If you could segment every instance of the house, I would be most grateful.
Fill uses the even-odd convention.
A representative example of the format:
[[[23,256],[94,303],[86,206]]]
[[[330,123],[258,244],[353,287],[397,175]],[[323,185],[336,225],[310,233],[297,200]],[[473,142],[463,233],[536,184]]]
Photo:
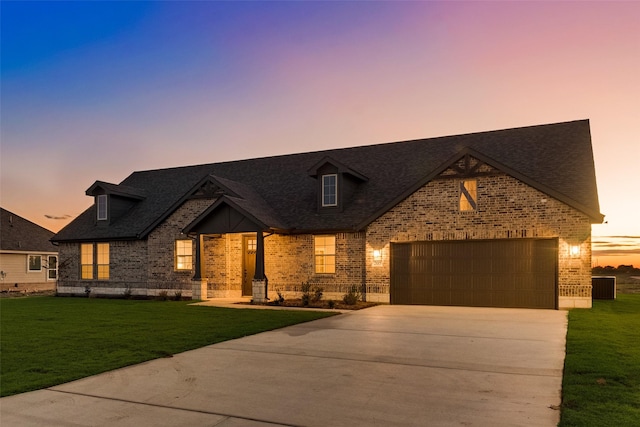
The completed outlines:
[[[162,290],[198,299],[248,296],[260,302],[279,292],[292,297],[305,282],[323,288],[326,298],[339,298],[354,286],[366,300],[403,304],[550,308],[591,307],[591,223],[601,223],[588,119],[569,122],[281,156],[135,172],[118,184],[97,181],[85,192],[95,203],[53,238],[59,246],[61,262],[58,290],[59,294],[83,294],[86,288],[103,295],[155,295]]]
[[[58,271],[58,249],[50,241],[54,233],[7,210],[0,208],[0,292],[30,292],[50,290],[55,290]]]

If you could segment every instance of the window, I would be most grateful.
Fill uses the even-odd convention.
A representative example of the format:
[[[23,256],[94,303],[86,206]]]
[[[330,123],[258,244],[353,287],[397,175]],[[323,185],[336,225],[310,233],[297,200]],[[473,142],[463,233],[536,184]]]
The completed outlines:
[[[57,256],[48,256],[47,269],[47,279],[50,280],[56,280],[57,278],[57,260],[58,262]]]
[[[97,220],[107,220],[108,218],[107,201],[107,195],[98,195],[97,198]]]
[[[477,180],[465,180],[460,182],[460,192],[459,207],[460,211],[475,211],[477,208]]]
[[[109,280],[109,243],[99,243],[95,246],[97,246],[97,280]]]
[[[175,270],[191,270],[193,262],[193,246],[191,240],[176,240],[175,245]]]
[[[42,269],[42,256],[40,255],[28,255],[28,272],[40,272]]]
[[[81,279],[89,280],[93,278],[93,244],[81,244]]]
[[[81,262],[81,279],[86,280],[91,280],[95,278],[99,280],[108,280],[110,277],[110,266],[109,243],[99,243],[95,244],[89,243],[81,244],[81,250],[80,254]]]
[[[323,273],[330,274],[335,273],[335,236],[314,236],[315,271],[317,273]]]
[[[336,173],[331,175],[322,175],[322,206],[324,207],[337,206],[337,177]]]

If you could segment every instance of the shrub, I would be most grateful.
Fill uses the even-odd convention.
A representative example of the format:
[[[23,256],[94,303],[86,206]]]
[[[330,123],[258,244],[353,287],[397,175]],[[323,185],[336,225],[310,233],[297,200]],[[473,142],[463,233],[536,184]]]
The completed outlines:
[[[272,300],[269,304],[272,305],[283,305],[285,299],[283,295],[280,290],[276,289],[276,292],[278,296]]]
[[[356,305],[361,296],[356,286],[352,286],[346,294],[344,294],[343,298],[343,302],[348,305]]]
[[[330,309],[334,309],[336,304],[336,302],[335,301],[330,299],[330,300],[327,301],[328,307]]]
[[[315,287],[314,290],[314,296],[313,294],[312,302],[318,302],[322,299],[323,293],[323,288],[321,287]]]
[[[157,298],[162,301],[166,301],[168,298],[168,291],[159,291],[158,294]]]
[[[131,287],[127,285],[123,294],[123,297],[126,299],[130,299],[132,295],[132,291]]]
[[[308,306],[311,299],[311,293],[310,295],[311,288],[311,284],[307,281],[308,282],[303,282],[301,286],[302,296],[301,295],[302,305],[304,306]]]
[[[310,299],[310,295],[308,294],[303,294],[301,298],[302,302],[302,305],[306,307],[307,306],[309,305]]]
[[[181,301],[182,299],[182,292],[180,291],[176,291],[173,299],[176,301]]]

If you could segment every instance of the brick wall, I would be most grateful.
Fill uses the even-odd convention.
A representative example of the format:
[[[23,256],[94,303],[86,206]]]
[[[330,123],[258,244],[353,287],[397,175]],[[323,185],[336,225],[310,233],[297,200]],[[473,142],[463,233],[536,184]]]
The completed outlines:
[[[588,217],[563,203],[505,174],[499,173],[484,165],[479,170],[496,174],[477,177],[477,210],[470,212],[459,212],[459,179],[454,177],[455,170],[450,169],[418,190],[368,226],[366,232],[336,234],[336,274],[315,274],[313,235],[272,235],[265,238],[265,272],[269,280],[269,295],[274,297],[276,289],[295,297],[304,281],[322,287],[327,297],[339,298],[354,285],[366,294],[368,300],[389,301],[389,256],[390,242],[484,239],[541,238],[558,238],[559,246],[558,275],[560,306],[591,306],[591,225]],[[174,241],[186,237],[179,232],[212,203],[211,199],[188,200],[153,231],[145,241],[111,242],[111,276],[109,281],[79,281],[79,244],[60,244],[59,289],[81,294],[87,285],[98,291],[121,293],[128,287],[134,288],[133,294],[154,295],[160,290],[181,290],[184,296],[191,296],[193,271],[174,271]],[[203,236],[202,272],[208,283],[207,293],[211,297],[241,296],[243,269],[242,234]],[[571,257],[568,250],[573,245],[580,245],[580,257]]]
[[[80,243],[61,243],[59,247],[59,269],[58,294],[84,295],[87,287],[91,289],[91,295],[101,295],[120,296],[127,292],[134,296],[156,296],[159,292],[166,291],[170,296],[178,292],[187,297],[191,295],[193,283],[194,270],[186,271],[174,271],[174,243],[176,239],[188,239],[180,231],[212,203],[211,199],[196,199],[187,201],[150,233],[147,240],[110,241],[110,280],[80,280]],[[195,241],[193,245],[195,254]]]
[[[402,242],[411,241],[555,237],[559,239],[558,281],[561,307],[585,305],[591,296],[591,225],[588,217],[565,204],[505,174],[477,177],[477,211],[459,212],[459,178],[442,178],[453,173],[446,170],[440,179],[433,180],[376,220],[367,229],[367,287],[386,289],[389,283],[389,242]],[[373,250],[379,250],[383,257],[381,266],[373,266]],[[581,249],[579,258],[569,257],[570,245],[579,245]]]
[[[362,287],[364,279],[364,233],[338,233],[336,237],[336,274],[316,274],[314,268],[314,256],[313,235],[308,234],[298,235],[270,235],[265,238],[265,273],[269,279],[268,290],[270,298],[276,295],[276,291],[280,291],[289,297],[293,297],[299,294],[302,283],[308,282],[314,287],[318,286],[323,288],[326,295],[336,298],[340,297],[352,286]],[[243,271],[243,261],[242,234],[226,234],[221,236],[206,238],[205,270],[208,283],[208,297],[237,297],[241,295]]]

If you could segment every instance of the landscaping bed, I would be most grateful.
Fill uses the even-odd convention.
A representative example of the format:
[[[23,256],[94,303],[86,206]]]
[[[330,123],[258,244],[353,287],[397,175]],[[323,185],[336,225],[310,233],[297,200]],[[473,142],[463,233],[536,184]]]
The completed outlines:
[[[239,304],[262,305],[271,306],[292,307],[316,309],[326,309],[349,310],[357,310],[374,306],[380,303],[372,302],[358,301],[353,304],[346,304],[345,302],[336,300],[322,300],[314,302],[312,301],[305,305],[302,299],[298,298],[299,299],[287,299],[283,301],[272,301],[265,303],[257,303],[253,302],[247,303],[237,303]]]

